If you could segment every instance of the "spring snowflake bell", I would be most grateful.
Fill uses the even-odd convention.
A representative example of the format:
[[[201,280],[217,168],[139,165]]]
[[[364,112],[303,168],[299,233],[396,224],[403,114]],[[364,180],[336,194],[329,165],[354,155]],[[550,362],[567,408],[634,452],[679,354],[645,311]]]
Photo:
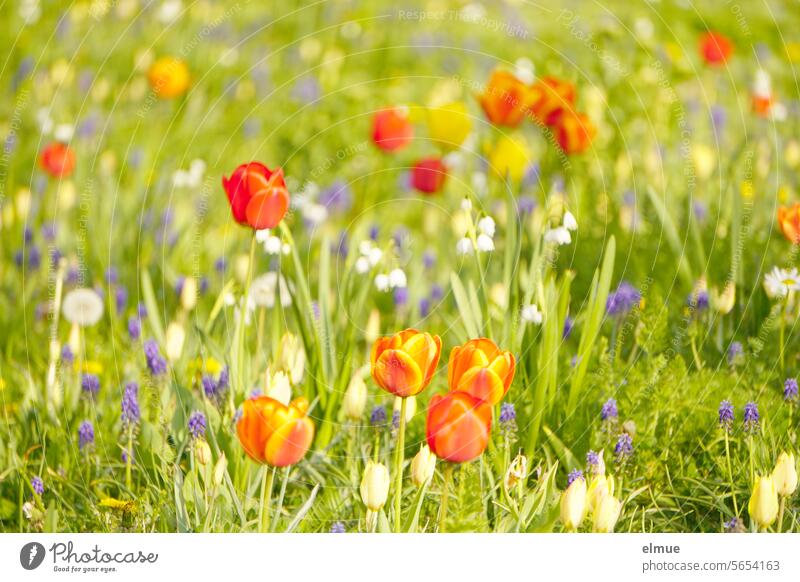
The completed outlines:
[[[530,304],[522,307],[521,313],[521,317],[523,321],[527,323],[531,323],[535,325],[540,325],[543,321],[543,316],[536,304]]]

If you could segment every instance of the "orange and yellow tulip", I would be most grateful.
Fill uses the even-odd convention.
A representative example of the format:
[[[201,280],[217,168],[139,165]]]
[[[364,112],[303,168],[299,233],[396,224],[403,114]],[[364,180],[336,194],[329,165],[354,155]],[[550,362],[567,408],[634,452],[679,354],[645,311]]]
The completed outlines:
[[[488,443],[491,426],[491,408],[489,404],[465,392],[452,391],[444,395],[435,395],[430,401],[427,415],[426,436],[429,447],[440,459],[457,463],[471,461],[482,454]]]
[[[296,399],[286,406],[267,395],[245,400],[241,417],[237,423],[237,434],[244,450],[254,461],[274,467],[283,467],[295,464],[301,460],[308,450],[313,439],[315,430],[313,422],[306,414],[308,407],[308,401],[302,397]]]
[[[429,384],[436,369],[441,353],[441,339],[437,336],[411,329],[407,329],[391,336],[378,338],[373,345],[371,356],[371,371],[373,379],[381,388],[394,395],[405,398],[418,394]]]
[[[478,100],[486,116],[492,124],[501,126],[516,127],[522,122],[532,101],[533,95],[530,87],[511,73],[506,71],[496,70],[492,74],[483,94],[478,96]]]
[[[493,405],[498,403],[507,392],[513,379],[515,371],[515,357],[510,352],[501,350],[492,340],[484,338],[470,340],[462,346],[455,347],[451,352],[448,365],[448,383],[451,390],[465,392],[477,398]]]
[[[786,238],[793,244],[800,244],[800,203],[796,203],[792,206],[788,207],[779,207],[777,216],[779,227]]]

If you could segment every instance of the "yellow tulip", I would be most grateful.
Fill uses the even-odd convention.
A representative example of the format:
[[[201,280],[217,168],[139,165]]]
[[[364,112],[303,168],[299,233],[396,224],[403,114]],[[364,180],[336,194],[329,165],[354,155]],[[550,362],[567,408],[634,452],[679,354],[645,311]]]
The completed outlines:
[[[342,407],[346,417],[352,420],[358,420],[363,415],[367,400],[368,394],[366,384],[362,376],[362,372],[359,370],[353,376],[344,395]]]
[[[601,474],[593,477],[589,485],[587,495],[587,503],[589,512],[596,512],[604,498],[609,496],[613,496],[615,484],[613,476],[606,476]]]
[[[417,487],[421,487],[433,477],[435,469],[436,457],[430,450],[427,444],[422,444],[419,451],[412,460],[411,467],[411,474],[412,480]]]
[[[765,528],[772,524],[775,520],[778,514],[779,504],[778,496],[772,476],[759,476],[756,480],[749,502],[748,510],[752,520],[760,527]]]
[[[620,501],[611,495],[605,495],[599,502],[594,512],[593,519],[593,531],[597,533],[612,533],[621,512],[622,504]]]
[[[565,528],[573,531],[577,529],[585,517],[586,513],[587,489],[586,481],[582,478],[576,478],[562,494],[560,502],[560,514],[561,520]]]
[[[779,456],[772,474],[772,478],[778,495],[786,497],[792,495],[797,488],[798,480],[794,454],[787,453],[784,451]]]
[[[446,148],[456,148],[460,146],[469,134],[472,128],[472,123],[466,106],[462,101],[434,107],[429,107],[426,112],[426,121],[430,138],[439,145]]]
[[[502,136],[498,141],[490,153],[489,158],[489,162],[490,166],[495,173],[501,177],[508,177],[516,182],[520,180],[531,163],[531,154],[527,144],[523,139],[506,136]]]
[[[380,511],[384,505],[387,499],[390,483],[390,476],[387,468],[385,465],[369,460],[365,469],[360,486],[360,492],[362,500],[369,510],[376,512]]]

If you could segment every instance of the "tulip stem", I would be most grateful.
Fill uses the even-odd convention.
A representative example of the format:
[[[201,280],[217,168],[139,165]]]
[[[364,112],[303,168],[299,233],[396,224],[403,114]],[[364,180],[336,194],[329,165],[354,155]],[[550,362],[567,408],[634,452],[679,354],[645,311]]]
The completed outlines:
[[[259,517],[259,533],[265,533],[269,531],[269,507],[271,499],[275,471],[270,466],[265,466],[262,478],[261,499]]]
[[[444,480],[441,492],[440,511],[439,517],[438,532],[443,534],[446,530],[446,522],[449,491],[455,466],[455,464],[450,462],[445,462],[444,471]]]
[[[733,502],[736,517],[739,517],[738,504],[737,506],[736,495],[732,470],[730,454],[729,435],[727,428],[724,429],[725,435],[725,445],[728,474],[730,484],[731,488],[731,494]]]
[[[245,289],[244,288],[243,302],[240,311],[240,317],[237,330],[239,335],[235,338],[236,344],[236,374],[234,380],[234,385],[237,393],[240,394],[244,392],[246,387],[246,380],[244,372],[244,363],[245,359],[244,352],[245,347],[246,325],[247,312],[249,304],[250,290],[254,269],[257,240],[254,231],[251,242]]]
[[[402,484],[403,464],[406,416],[407,399],[402,397],[401,402],[397,444],[395,454],[395,481],[394,504],[394,529],[396,533],[401,533],[401,508]]]
[[[778,533],[782,533],[782,525],[785,507],[785,496],[781,495],[780,499],[778,516],[777,521],[776,529]]]
[[[785,376],[785,326],[786,312],[788,304],[789,294],[787,293],[785,300],[781,303],[779,329],[780,336],[779,340],[780,348],[780,360],[781,374]]]

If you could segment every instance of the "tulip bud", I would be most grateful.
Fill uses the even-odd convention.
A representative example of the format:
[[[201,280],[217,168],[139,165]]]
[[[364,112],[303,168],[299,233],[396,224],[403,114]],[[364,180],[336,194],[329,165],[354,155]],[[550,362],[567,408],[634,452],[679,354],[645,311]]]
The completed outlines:
[[[406,417],[405,419],[406,423],[410,422],[416,412],[417,405],[416,398],[417,397],[411,396],[406,399]],[[393,407],[393,411],[397,413],[399,419],[399,416],[402,404],[402,398],[396,397],[394,401]]]
[[[188,312],[194,309],[197,303],[198,289],[197,279],[193,277],[186,277],[181,288],[180,298],[180,302],[183,309]]]
[[[584,479],[580,477],[574,480],[562,494],[560,504],[560,515],[562,523],[566,529],[574,531],[579,527],[585,516],[586,510],[587,487]]]
[[[614,492],[614,480],[613,476],[607,476],[599,474],[592,478],[588,488],[587,497],[587,504],[589,512],[596,512],[601,504],[604,498],[609,496],[613,496]]]
[[[171,362],[177,361],[181,355],[186,335],[183,326],[177,322],[171,322],[168,326],[166,332],[166,340],[165,351],[168,358]]]
[[[368,393],[365,382],[359,370],[352,378],[345,393],[343,401],[343,408],[345,416],[352,420],[357,420],[362,417],[366,405]]]
[[[360,486],[360,492],[362,500],[369,510],[376,512],[380,511],[387,499],[390,483],[390,477],[389,472],[385,465],[369,460],[365,469]]]
[[[212,457],[212,453],[210,447],[204,439],[200,438],[194,442],[194,448],[195,458],[200,465],[205,466],[211,461]]]
[[[777,516],[778,510],[778,496],[772,476],[760,476],[756,479],[748,506],[748,510],[752,520],[762,528],[766,528],[774,522]]]
[[[218,486],[221,484],[223,479],[226,472],[227,464],[227,460],[224,452],[221,452],[218,460],[214,467],[213,476],[213,481],[216,486]]]
[[[621,502],[611,495],[606,495],[600,501],[594,512],[593,519],[593,531],[597,533],[612,533],[621,511],[622,506]]]
[[[504,482],[506,490],[510,490],[527,477],[527,458],[519,453],[511,463],[506,473]]]
[[[786,497],[792,495],[797,488],[798,480],[798,475],[796,469],[794,454],[789,454],[784,451],[779,456],[772,474],[772,478],[778,495]]]
[[[435,469],[436,459],[435,455],[431,453],[430,449],[426,444],[422,444],[419,451],[412,460],[411,467],[411,474],[412,480],[417,487],[421,487],[433,477]]]
[[[306,355],[301,340],[295,335],[287,332],[282,336],[280,349],[281,359],[281,367],[289,376],[293,385],[298,385],[302,382],[304,374],[306,359]]]
[[[291,399],[291,387],[288,376],[283,371],[272,372],[268,366],[265,376],[266,377],[265,388],[265,395],[276,400],[287,407]]]
[[[380,335],[380,313],[378,309],[373,309],[370,313],[365,329],[365,339],[368,344],[374,343]]]

